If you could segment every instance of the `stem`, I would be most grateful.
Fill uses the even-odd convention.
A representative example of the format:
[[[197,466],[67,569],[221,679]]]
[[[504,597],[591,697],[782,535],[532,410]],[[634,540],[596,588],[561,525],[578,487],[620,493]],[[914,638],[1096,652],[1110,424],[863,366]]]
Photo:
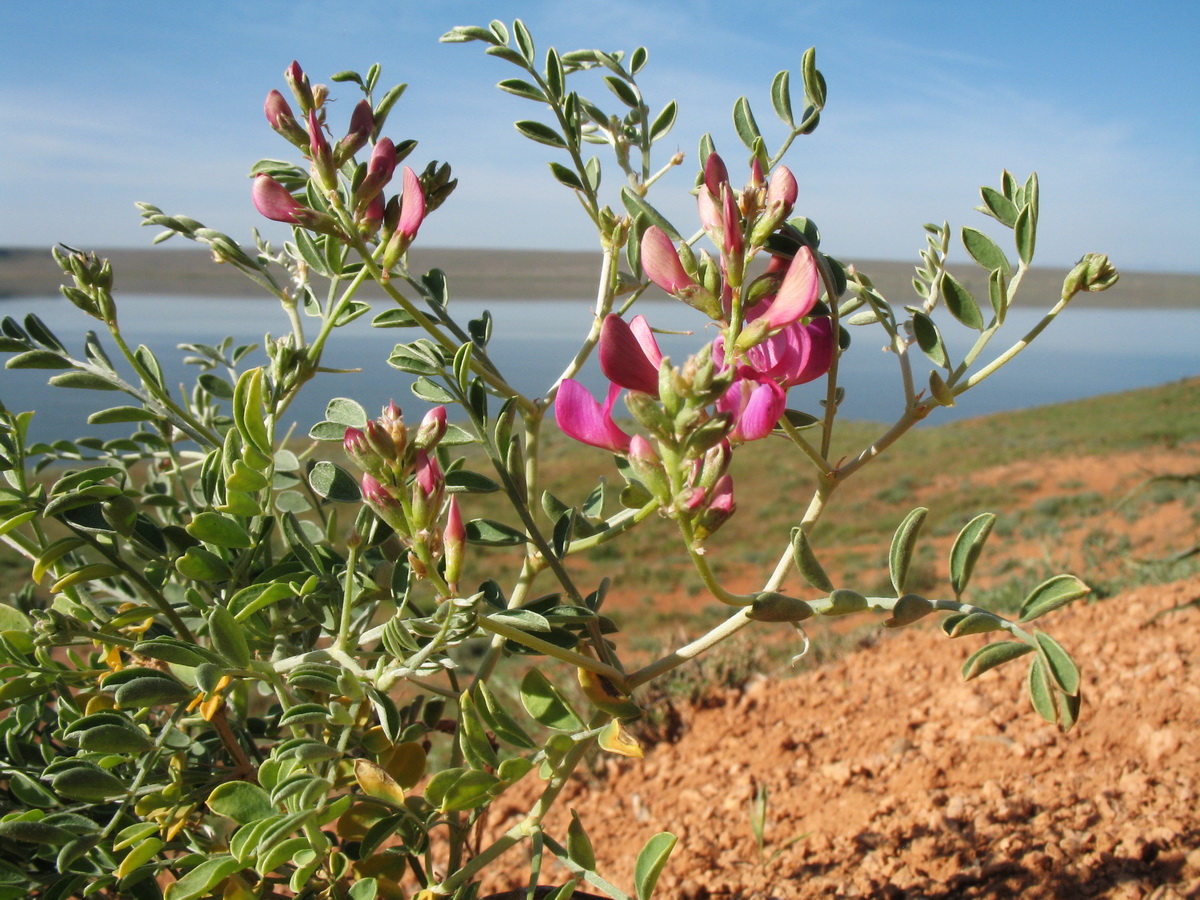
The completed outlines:
[[[648,682],[673,669],[704,652],[713,646],[725,640],[751,623],[748,607],[743,607],[719,625],[699,638],[652,663],[630,674],[627,680],[630,690]]]
[[[989,364],[971,376],[961,384],[953,388],[955,396],[962,394],[991,375],[1014,358],[1049,325],[1066,306],[1071,296],[1061,298],[1046,314],[1025,336]]]
[[[625,675],[613,666],[546,641],[516,627],[484,615],[478,619],[479,626],[490,632],[515,641],[523,645],[560,660],[603,676],[611,680],[619,686],[623,686],[625,682]]]

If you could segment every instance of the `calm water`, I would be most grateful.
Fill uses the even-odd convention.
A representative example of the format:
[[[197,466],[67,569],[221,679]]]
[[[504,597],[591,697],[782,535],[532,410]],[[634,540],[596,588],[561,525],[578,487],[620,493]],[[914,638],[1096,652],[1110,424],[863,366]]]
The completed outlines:
[[[1083,297],[1005,369],[966,395],[955,408],[937,410],[927,421],[931,423],[1154,385],[1200,374],[1200,310],[1132,310],[1088,309]],[[125,297],[120,302],[123,331],[131,347],[143,342],[157,353],[170,385],[193,382],[196,367],[183,365],[176,345],[185,340],[213,344],[231,334],[237,343],[261,343],[265,334],[284,334],[290,329],[279,305],[266,300]],[[500,368],[521,391],[535,397],[552,384],[572,357],[592,318],[589,303],[508,301],[492,303],[460,301],[454,304],[462,322],[488,307],[496,318],[490,353]],[[392,399],[415,413],[424,404],[409,393],[410,378],[385,363],[395,342],[418,337],[416,329],[373,329],[369,314],[336,333],[328,346],[324,364],[334,368],[362,368],[357,374],[320,375],[290,411],[302,434],[319,419],[329,398],[341,395],[359,400],[372,414]],[[52,388],[45,383],[53,371],[5,371],[0,376],[0,400],[14,410],[36,409],[34,434],[40,438],[120,433],[113,425],[100,432],[85,423],[95,404],[122,405],[120,394]],[[902,395],[895,357],[882,351],[883,333],[877,326],[852,329],[853,345],[843,358],[840,382],[847,388],[842,413],[849,418],[890,421],[900,414]],[[61,298],[17,298],[0,303],[0,314],[20,320],[33,311],[80,357],[83,332],[98,325]],[[689,336],[659,336],[664,352],[681,361],[710,337],[697,313],[679,303],[645,302],[638,307],[656,328],[700,331]],[[1038,310],[1016,309],[983,358],[986,362],[1024,334],[1043,314]],[[791,390],[788,406],[816,413],[824,390],[823,380]],[[954,354],[961,355],[975,334],[951,321],[942,328]],[[606,384],[593,359],[582,379],[598,394]],[[930,364],[915,369],[918,386],[924,384]],[[118,353],[109,340],[105,345],[114,361]],[[914,362],[925,360],[916,350]]]

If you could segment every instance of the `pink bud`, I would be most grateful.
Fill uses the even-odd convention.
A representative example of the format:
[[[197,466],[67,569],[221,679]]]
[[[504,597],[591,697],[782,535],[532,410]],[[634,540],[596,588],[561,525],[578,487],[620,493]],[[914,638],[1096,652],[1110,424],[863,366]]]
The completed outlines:
[[[751,168],[751,186],[756,188],[761,186],[764,182],[763,170],[757,155],[752,159]]]
[[[390,139],[384,138],[376,143],[368,163],[367,172],[357,191],[358,202],[369,201],[379,196],[382,189],[392,178],[397,162],[397,154],[393,143]]]
[[[369,504],[380,509],[393,508],[398,508],[400,504],[377,479],[369,474],[363,474],[361,481],[361,486],[364,497]]]
[[[272,127],[277,130],[281,129],[280,121],[281,117],[294,118],[291,108],[282,95],[278,90],[271,90],[267,96],[264,106],[264,112],[268,121]]]
[[[728,186],[729,180],[728,171],[720,156],[715,152],[710,154],[705,164],[704,183],[711,195],[715,198],[720,196],[722,184]]]
[[[371,104],[364,98],[356,106],[352,114],[348,132],[338,144],[334,156],[334,165],[340,166],[353,157],[355,153],[364,146],[369,139],[374,126],[374,121]]]
[[[625,388],[658,396],[659,367],[663,356],[643,315],[636,316],[631,323],[627,323],[617,315],[609,314],[603,323],[599,345],[599,360],[602,371],[609,380]]]
[[[798,187],[795,177],[786,167],[781,165],[774,169],[769,180],[766,199],[768,209],[777,204],[781,205],[782,212],[779,218],[784,219],[789,215],[796,201],[798,194]]]
[[[255,177],[252,188],[252,200],[257,210],[268,219],[297,225],[300,220],[298,213],[306,209],[291,194],[285,187],[269,175],[260,174]]]
[[[293,61],[284,72],[284,76],[296,99],[300,106],[301,113],[308,113],[314,106],[314,99],[311,87],[308,79],[297,61]]]
[[[743,247],[743,238],[739,213],[733,194],[727,184],[722,195],[722,226],[723,238],[722,247],[726,261],[736,260],[740,257]]]
[[[447,431],[447,412],[444,406],[440,405],[428,410],[417,430],[413,444],[417,449],[426,450],[435,447]]]

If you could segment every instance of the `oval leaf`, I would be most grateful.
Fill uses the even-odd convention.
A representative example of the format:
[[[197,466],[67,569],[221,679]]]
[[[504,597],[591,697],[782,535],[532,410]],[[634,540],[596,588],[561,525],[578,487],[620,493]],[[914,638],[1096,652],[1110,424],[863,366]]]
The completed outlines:
[[[906,581],[917,539],[928,513],[928,509],[919,507],[911,511],[899,525],[893,537],[889,553],[889,570],[892,583],[898,597],[904,593]]]
[[[1047,580],[1034,589],[1026,598],[1022,604],[1019,622],[1025,623],[1063,606],[1090,593],[1091,588],[1073,575],[1063,574]]]
[[[951,549],[949,565],[952,586],[957,598],[961,596],[968,584],[975,565],[995,522],[995,515],[991,513],[984,513],[971,520],[959,533]]]
[[[677,842],[676,836],[668,832],[661,832],[650,838],[639,853],[635,865],[635,877],[636,895],[639,900],[650,900],[660,875]]]

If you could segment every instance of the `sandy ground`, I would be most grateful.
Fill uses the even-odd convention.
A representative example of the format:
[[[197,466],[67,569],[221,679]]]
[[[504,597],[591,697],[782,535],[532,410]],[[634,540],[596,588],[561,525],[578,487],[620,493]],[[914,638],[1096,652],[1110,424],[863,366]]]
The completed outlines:
[[[1063,609],[1039,623],[1071,650],[1083,671],[1081,724],[1065,736],[1033,714],[1025,693],[1022,661],[964,684],[960,665],[983,641],[977,636],[951,641],[933,626],[883,633],[840,661],[791,677],[787,671],[755,678],[741,689],[713,692],[699,704],[657,710],[670,727],[639,730],[647,755],[642,761],[606,757],[568,787],[548,828],[561,836],[574,808],[594,841],[602,873],[629,890],[635,853],[652,834],[669,829],[681,839],[659,885],[662,898],[1108,898],[1200,897],[1200,766],[1196,744],[1200,715],[1200,575]],[[1062,552],[1087,531],[1120,529],[1130,537],[1129,552],[1098,561],[1095,577],[1185,549],[1200,540],[1194,508],[1173,500],[1138,504],[1136,517],[1115,503],[1151,472],[1200,472],[1200,444],[1145,455],[1125,454],[1046,464],[1039,485],[1022,502],[1055,495],[1068,483],[1114,498],[1112,506],[1064,531]],[[494,809],[490,828],[499,832],[517,820],[539,788],[532,776],[505,795]],[[764,853],[760,854],[751,826],[750,801],[761,787],[768,791]],[[518,850],[487,887],[511,887],[527,862]],[[1003,483],[1013,475],[1005,466],[976,473],[983,482]],[[1015,541],[1005,551],[1013,561],[1028,557],[1035,549]],[[551,862],[547,874],[561,881],[565,872]]]

